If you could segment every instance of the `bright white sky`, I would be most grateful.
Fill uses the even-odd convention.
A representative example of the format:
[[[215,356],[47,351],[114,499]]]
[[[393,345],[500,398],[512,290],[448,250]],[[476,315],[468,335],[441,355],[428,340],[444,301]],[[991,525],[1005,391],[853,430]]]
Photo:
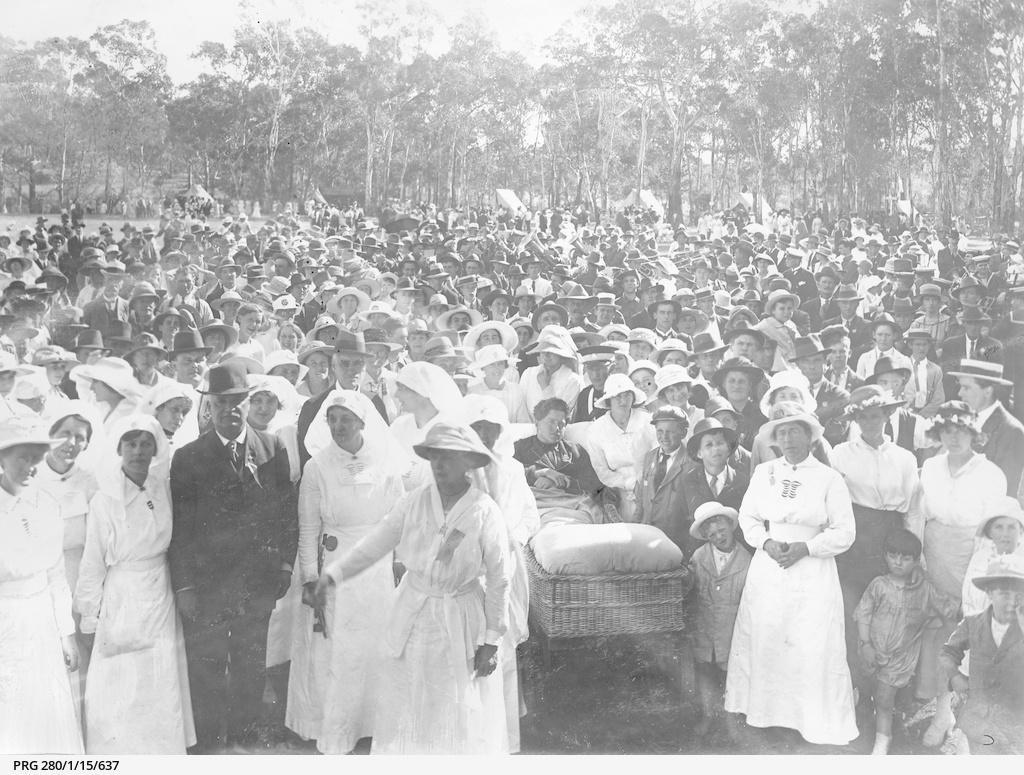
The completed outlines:
[[[18,40],[31,42],[54,36],[88,37],[96,28],[128,18],[148,20],[155,30],[160,48],[167,58],[169,75],[177,83],[187,82],[198,74],[201,66],[190,57],[200,42],[211,40],[230,44],[237,21],[245,12],[242,0],[33,0],[29,2],[6,1],[10,3],[5,14],[0,34]],[[507,49],[520,51],[531,60],[539,59],[543,42],[584,7],[591,0],[420,0],[440,16],[440,29],[454,24],[469,12],[480,14],[497,33],[499,42]],[[360,19],[355,10],[358,0],[244,0],[244,4],[263,17],[271,19],[288,17],[297,25],[308,25],[323,31],[333,43],[357,43]],[[435,40],[443,46],[444,36],[442,32]]]

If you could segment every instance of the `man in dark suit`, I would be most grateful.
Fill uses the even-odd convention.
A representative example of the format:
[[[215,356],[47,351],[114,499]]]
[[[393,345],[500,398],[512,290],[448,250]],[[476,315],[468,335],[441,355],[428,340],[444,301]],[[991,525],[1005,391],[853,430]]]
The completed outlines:
[[[336,380],[336,384],[302,404],[297,423],[298,446],[301,463],[303,467],[310,456],[305,445],[305,438],[312,421],[329,394],[335,390],[359,391],[360,378],[365,368],[366,361],[373,357],[367,352],[363,334],[340,331],[335,343],[335,351],[332,357],[332,367]],[[375,409],[386,417],[387,411],[378,395],[371,399]]]
[[[262,704],[268,625],[272,609],[289,587],[298,538],[297,499],[290,480],[287,450],[277,437],[248,427],[249,396],[244,365],[230,363],[214,366],[209,373],[208,395],[214,428],[175,452],[170,471],[174,523],[168,561],[179,614],[183,619],[198,752],[209,752],[228,742],[250,744]]]
[[[795,352],[789,361],[797,367],[807,379],[810,386],[811,393],[817,401],[816,415],[824,427],[826,440],[833,446],[845,440],[848,429],[848,423],[843,416],[849,399],[849,392],[840,388],[825,378],[826,355],[831,352],[830,348],[826,348],[816,334],[798,338],[795,342]]]
[[[825,320],[832,319],[840,314],[838,306],[832,299],[839,284],[839,275],[831,265],[825,265],[815,275],[817,294],[805,303],[801,304],[801,308],[808,315],[811,332],[820,332]]]
[[[124,266],[121,261],[110,261],[102,270],[103,276],[103,289],[98,298],[86,304],[83,310],[82,322],[91,328],[105,333],[109,331],[113,322],[129,322],[129,302],[119,295],[126,274]]]
[[[645,455],[642,468],[635,487],[636,507],[634,521],[659,527],[682,551],[687,559],[699,545],[688,533],[693,518],[686,506],[686,496],[683,484],[683,474],[688,463],[686,450],[682,443],[689,425],[688,418],[681,408],[667,404],[656,411],[651,421],[655,428],[658,446]]]
[[[993,337],[982,335],[982,328],[992,324],[991,317],[976,307],[966,307],[961,314],[963,333],[947,338],[942,344],[941,366],[946,375],[943,385],[946,396],[951,397],[958,395],[958,382],[950,375],[964,359],[1003,363],[1002,343]]]
[[[608,411],[596,405],[596,400],[602,397],[604,386],[614,359],[615,349],[605,345],[596,345],[579,349],[584,369],[591,383],[580,391],[572,418],[571,423],[589,422],[597,419]]]
[[[888,357],[881,357],[875,364],[873,373],[865,380],[865,384],[879,386],[900,400],[904,399],[907,384],[912,371]],[[904,405],[890,413],[883,430],[886,438],[912,453],[917,454],[917,430],[918,416],[910,412]]]
[[[686,450],[692,462],[683,475],[683,489],[686,500],[686,512],[690,521],[697,508],[704,503],[714,501],[738,510],[749,484],[749,472],[736,467],[734,453],[739,445],[736,432],[722,424],[718,419],[706,418],[697,422],[690,437],[687,441]]]
[[[823,321],[823,327],[842,326],[851,342],[851,352],[857,353],[870,345],[871,335],[871,326],[864,318],[857,314],[857,309],[862,299],[854,287],[849,285],[840,287],[833,297],[833,301],[839,309],[840,316]]]
[[[978,415],[986,441],[982,451],[988,459],[1002,469],[1007,479],[1007,494],[1016,498],[1024,469],[1024,425],[1008,412],[1002,402],[997,391],[1006,391],[1014,383],[1004,378],[1002,364],[967,359],[962,361],[957,369],[948,374],[958,381],[959,395]]]

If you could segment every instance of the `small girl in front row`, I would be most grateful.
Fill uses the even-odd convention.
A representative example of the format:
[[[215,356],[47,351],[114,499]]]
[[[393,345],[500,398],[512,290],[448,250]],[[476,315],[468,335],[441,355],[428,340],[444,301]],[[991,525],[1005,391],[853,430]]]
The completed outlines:
[[[920,540],[908,530],[897,529],[890,532],[883,541],[883,550],[888,573],[874,578],[867,588],[853,615],[859,633],[859,653],[867,673],[875,679],[873,694],[876,730],[873,754],[886,755],[891,741],[894,704],[897,691],[908,684],[915,672],[920,652],[922,634],[928,622],[937,616],[945,620],[955,620],[958,612],[958,603],[936,589],[926,578],[919,564],[922,548]]]
[[[694,631],[695,676],[703,717],[694,731],[699,738],[707,733],[716,719],[723,713],[723,695],[732,635],[751,557],[746,548],[737,543],[738,511],[713,500],[700,505],[695,511],[690,531],[692,538],[705,541],[692,555],[689,565],[695,579],[696,601],[696,619]],[[734,735],[733,719],[726,716],[730,736]]]

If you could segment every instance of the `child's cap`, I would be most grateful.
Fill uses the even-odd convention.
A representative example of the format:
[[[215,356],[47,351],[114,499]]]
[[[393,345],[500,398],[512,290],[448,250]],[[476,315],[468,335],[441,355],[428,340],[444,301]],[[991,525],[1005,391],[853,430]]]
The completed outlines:
[[[702,526],[714,517],[721,516],[728,518],[731,523],[731,529],[735,530],[738,525],[738,513],[736,509],[724,505],[715,501],[709,501],[698,507],[694,513],[694,521],[690,528],[690,534],[694,539],[703,540]]]
[[[996,589],[1011,589],[1015,591],[1024,592],[1024,559],[1015,554],[998,555],[991,561],[984,575],[972,579],[972,584],[986,592]]]
[[[910,531],[902,528],[898,528],[887,533],[883,541],[883,553],[890,553],[913,556],[916,560],[920,558],[922,551],[922,545],[920,540]]]

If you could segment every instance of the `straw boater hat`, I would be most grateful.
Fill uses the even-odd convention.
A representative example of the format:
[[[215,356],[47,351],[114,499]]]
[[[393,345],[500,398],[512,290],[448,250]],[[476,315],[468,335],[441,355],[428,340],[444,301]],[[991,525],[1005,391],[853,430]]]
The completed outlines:
[[[1009,387],[1013,385],[1013,382],[1003,377],[1004,370],[1002,364],[979,360],[963,359],[960,363],[959,370],[947,372],[948,376],[960,378],[971,378],[980,382]]]
[[[738,513],[736,509],[724,505],[715,501],[710,501],[702,504],[694,511],[694,520],[690,528],[690,535],[694,538],[700,540],[704,539],[702,528],[713,517],[724,516],[730,521],[732,531],[738,527]]]
[[[483,444],[478,435],[470,428],[445,422],[439,422],[429,429],[423,442],[413,446],[414,452],[419,456],[426,459],[433,457],[439,452],[447,452],[466,453],[472,462],[474,468],[479,468],[487,465],[492,462],[492,455]]]
[[[988,591],[994,588],[1008,588],[1018,592],[1024,592],[1024,560],[1018,554],[1007,554],[998,556],[991,561],[984,575],[973,578],[972,583],[981,590]]]
[[[604,387],[604,392],[601,397],[595,400],[594,405],[600,408],[609,408],[611,399],[625,393],[631,393],[634,399],[633,406],[641,406],[646,402],[647,398],[645,393],[637,388],[627,376],[620,373],[609,375]]]

